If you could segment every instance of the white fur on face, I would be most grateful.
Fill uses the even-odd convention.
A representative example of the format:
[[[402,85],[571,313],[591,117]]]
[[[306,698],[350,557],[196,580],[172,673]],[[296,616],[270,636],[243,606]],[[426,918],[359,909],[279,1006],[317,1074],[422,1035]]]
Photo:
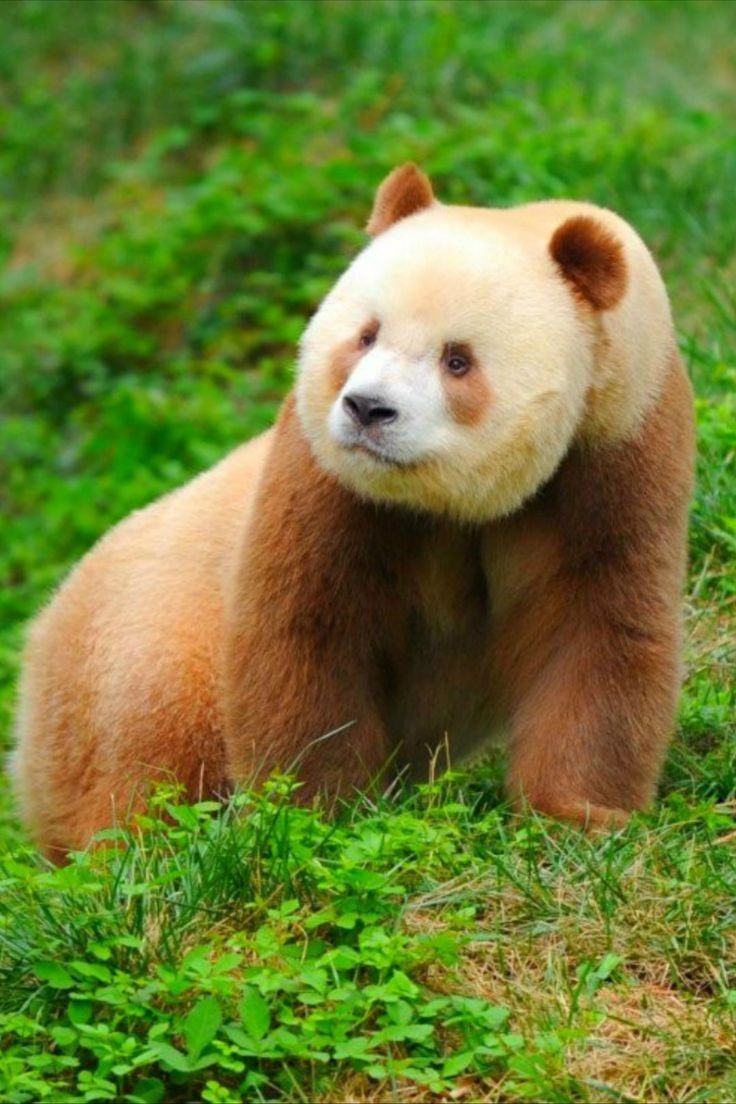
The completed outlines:
[[[363,356],[333,403],[328,418],[328,431],[336,445],[349,449],[364,449],[385,463],[409,465],[440,451],[449,427],[441,381],[434,356],[409,357],[385,345],[379,334],[377,345]],[[384,425],[361,427],[347,410],[344,400],[353,396],[372,398],[386,407],[396,411],[395,419]]]
[[[596,385],[596,319],[578,307],[547,252],[551,234],[565,215],[553,203],[503,211],[435,206],[394,225],[372,242],[344,273],[312,319],[302,339],[296,392],[299,417],[318,461],[360,496],[480,522],[513,511],[554,473],[586,415],[586,393]],[[470,345],[477,363],[470,371],[482,373],[488,400],[481,419],[465,425],[452,416],[452,385],[442,361],[442,348],[453,343]],[[396,410],[396,418],[384,425],[361,428],[344,408],[343,398],[357,392]],[[347,346],[356,349],[354,369],[338,392],[331,366],[336,351]],[[378,323],[376,343],[359,353],[360,332]]]

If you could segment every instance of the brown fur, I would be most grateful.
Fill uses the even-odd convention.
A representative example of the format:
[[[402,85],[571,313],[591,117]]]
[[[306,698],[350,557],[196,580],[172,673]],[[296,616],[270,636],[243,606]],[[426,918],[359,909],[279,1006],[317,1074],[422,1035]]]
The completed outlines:
[[[368,785],[386,763],[389,747],[381,715],[379,672],[371,661],[376,649],[376,636],[392,616],[382,544],[390,548],[389,534],[382,526],[383,512],[357,500],[317,467],[300,430],[293,404],[288,400],[277,428],[277,443],[265,470],[241,567],[243,587],[235,596],[226,657],[225,741],[231,776],[240,780],[255,780],[276,768],[287,770],[298,762],[307,795],[319,788],[332,795]],[[344,730],[318,744],[314,742],[343,726]]]
[[[396,222],[432,205],[434,196],[431,183],[425,174],[412,163],[408,163],[396,169],[383,181],[377,192],[373,209],[366,228],[371,237],[383,232]]]
[[[575,293],[582,299],[598,310],[607,310],[616,306],[626,290],[627,276],[622,245],[598,220],[587,216],[575,216],[565,221],[555,232],[550,243],[550,254]]]
[[[58,859],[68,847],[82,847],[94,831],[138,806],[142,778],[177,777],[191,797],[258,780],[276,768],[297,770],[304,800],[320,791],[332,797],[371,786],[392,759],[417,773],[446,735],[471,728],[487,737],[492,720],[511,730],[509,793],[545,812],[593,827],[615,824],[651,800],[672,726],[679,684],[679,598],[692,460],[692,394],[675,354],[666,387],[636,439],[614,446],[575,446],[547,488],[510,519],[471,527],[361,501],[316,466],[290,400],[285,404],[241,542],[232,552],[239,582],[219,628],[183,623],[173,630],[171,701],[148,701],[143,670],[140,675],[140,712],[114,756],[82,742],[70,747],[61,730],[88,731],[88,698],[70,667],[68,696],[58,702],[57,737],[46,731],[45,788],[47,807],[34,825],[47,854]],[[71,658],[83,646],[85,609],[72,604],[65,625]],[[221,672],[201,651],[198,641],[211,633],[224,642]],[[171,703],[199,701],[199,713],[185,718]]]
[[[680,628],[679,597],[683,578],[687,505],[691,489],[693,452],[692,395],[685,375],[674,353],[672,368],[660,399],[636,439],[612,447],[575,447],[550,485],[531,509],[506,523],[501,555],[508,594],[496,631],[497,684],[505,686],[512,720],[510,790],[547,813],[579,821],[604,824],[648,803],[653,794],[674,718],[680,677]]]
[[[651,799],[673,722],[679,677],[679,594],[684,569],[683,540],[691,481],[692,425],[690,386],[674,358],[666,389],[636,440],[598,450],[576,446],[540,497],[512,519],[469,529],[360,502],[314,466],[289,403],[278,428],[282,445],[272,453],[242,571],[247,584],[236,606],[229,650],[226,743],[230,774],[239,779],[255,778],[277,766],[286,769],[297,759],[306,794],[363,788],[379,774],[393,748],[409,763],[442,739],[443,721],[482,708],[494,693],[511,727],[510,792],[548,813],[594,826],[616,823]],[[343,725],[351,726],[320,744],[314,741]],[[403,677],[417,686],[396,692]]]

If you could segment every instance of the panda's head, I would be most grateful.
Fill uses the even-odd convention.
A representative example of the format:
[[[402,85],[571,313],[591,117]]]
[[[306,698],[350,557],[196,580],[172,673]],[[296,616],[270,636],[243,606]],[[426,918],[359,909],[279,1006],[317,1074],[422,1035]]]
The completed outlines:
[[[372,240],[334,286],[311,321],[301,343],[296,395],[300,421],[319,463],[360,496],[471,521],[482,521],[513,511],[552,475],[591,411],[590,393],[599,391],[603,427],[615,420],[630,398],[612,368],[600,369],[601,343],[616,352],[599,323],[602,314],[615,314],[630,281],[622,239],[583,205],[547,203],[506,210],[451,207],[436,202],[428,179],[411,164],[393,172],[379,190],[368,227]]]

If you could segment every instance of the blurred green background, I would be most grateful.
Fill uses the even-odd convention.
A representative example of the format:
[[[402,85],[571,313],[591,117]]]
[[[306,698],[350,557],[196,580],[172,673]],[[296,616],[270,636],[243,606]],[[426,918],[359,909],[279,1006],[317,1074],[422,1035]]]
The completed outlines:
[[[377,182],[396,164],[412,158],[431,173],[439,196],[448,201],[506,205],[544,197],[572,196],[611,206],[633,222],[660,258],[674,303],[681,345],[698,391],[701,456],[689,597],[688,685],[670,780],[702,796],[724,798],[733,790],[733,666],[736,428],[733,295],[736,188],[734,7],[731,3],[594,0],[582,3],[451,0],[4,0],[0,14],[0,287],[0,510],[0,660],[2,741],[6,744],[23,623],[69,566],[111,522],[218,459],[231,446],[268,424],[290,383],[295,344],[306,317],[364,239],[362,230]],[[15,830],[5,799],[6,840]]]

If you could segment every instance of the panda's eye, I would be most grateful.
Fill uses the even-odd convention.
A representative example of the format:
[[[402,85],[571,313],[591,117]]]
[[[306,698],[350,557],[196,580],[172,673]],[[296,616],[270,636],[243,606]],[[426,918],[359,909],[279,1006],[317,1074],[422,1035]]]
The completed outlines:
[[[465,375],[471,368],[473,361],[472,355],[468,349],[462,346],[447,346],[443,353],[443,360],[448,371],[454,376],[459,377]]]
[[[377,325],[366,329],[361,333],[359,339],[359,346],[362,348],[367,348],[373,345],[376,340],[378,329]]]
[[[460,355],[453,355],[448,360],[448,368],[454,375],[462,375],[469,369],[470,365],[467,359]]]

